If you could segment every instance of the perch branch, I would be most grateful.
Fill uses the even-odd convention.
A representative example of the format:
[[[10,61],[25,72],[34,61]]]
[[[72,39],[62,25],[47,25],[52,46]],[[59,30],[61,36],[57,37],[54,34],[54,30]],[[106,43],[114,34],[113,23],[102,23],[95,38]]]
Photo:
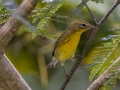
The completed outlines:
[[[88,10],[94,21],[94,22],[96,26],[98,24],[96,19],[90,10],[87,4],[87,3],[83,0],[82,1]]]

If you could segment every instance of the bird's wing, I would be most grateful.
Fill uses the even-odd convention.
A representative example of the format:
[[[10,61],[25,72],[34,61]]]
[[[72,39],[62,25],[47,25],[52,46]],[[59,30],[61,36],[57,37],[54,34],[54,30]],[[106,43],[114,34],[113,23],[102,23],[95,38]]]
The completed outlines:
[[[61,43],[65,40],[67,40],[65,39],[71,35],[72,34],[67,32],[70,32],[67,30],[63,32],[61,36],[57,39],[56,43],[55,43],[53,51],[52,56],[54,56],[54,53],[56,49],[60,44],[61,46]],[[67,35],[64,33],[68,33]]]

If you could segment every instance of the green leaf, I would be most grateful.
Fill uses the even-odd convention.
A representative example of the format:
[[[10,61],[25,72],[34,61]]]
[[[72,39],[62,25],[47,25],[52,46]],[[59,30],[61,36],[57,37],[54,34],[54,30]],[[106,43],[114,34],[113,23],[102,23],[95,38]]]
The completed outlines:
[[[95,62],[90,64],[89,64],[84,68],[89,68],[94,66],[98,64],[100,62]]]
[[[107,42],[105,43],[101,43],[104,44],[104,47],[112,47],[110,48],[115,47],[116,44],[115,44],[111,42]]]
[[[110,88],[112,88],[110,90],[114,87],[116,83],[116,78],[111,77],[111,78],[107,80],[104,84],[105,89],[106,87],[106,86]],[[106,88],[106,90],[107,90],[107,89]]]
[[[104,0],[90,0],[97,3],[104,3]]]
[[[107,85],[105,85],[105,86],[100,88],[99,90],[111,90],[111,87]]]
[[[11,15],[11,13],[7,10],[4,9],[0,11],[0,24],[3,24],[8,20]],[[15,10],[10,10],[13,11]]]
[[[0,0],[0,12],[5,6],[5,1],[4,0]]]
[[[74,16],[79,12],[80,12],[81,9],[85,6],[83,2],[82,2],[75,8],[77,9],[73,12],[72,16]],[[87,3],[89,0],[83,0]]]
[[[91,56],[94,57],[92,59],[97,61],[93,62],[86,67],[90,67],[96,65],[98,66],[94,67],[98,69],[93,69],[91,72],[90,76],[89,77],[91,81],[98,72],[99,71],[100,71],[99,75],[103,73],[103,71],[109,66],[103,67],[105,68],[102,67],[104,63],[105,63],[107,59],[118,44],[120,41],[120,40],[118,40],[118,35],[114,35],[107,38],[111,39],[115,39],[114,40],[110,40],[112,41],[102,43],[103,45],[104,46],[96,47],[96,51],[92,53],[95,53]],[[114,72],[116,70],[115,68]],[[114,41],[116,41],[117,39],[117,42]],[[104,69],[101,69],[102,68]]]
[[[112,31],[120,31],[120,29],[118,28],[112,28],[108,30]]]
[[[99,76],[109,67],[107,66],[105,67],[100,71]]]
[[[89,80],[92,81],[92,80],[96,74],[99,69],[100,68],[94,68],[91,72],[91,74],[89,76]]]
[[[112,50],[108,48],[106,49],[105,47],[105,49],[93,52],[93,53],[97,53],[106,52],[108,52]],[[99,47],[98,46],[98,48],[99,48]]]
[[[106,41],[113,38],[120,36],[120,35],[109,35],[106,37],[104,37],[100,40],[105,41]]]
[[[110,81],[110,85],[111,84],[115,86],[116,82],[116,78],[114,78]]]
[[[32,33],[32,39],[34,39],[37,35],[38,34]]]
[[[116,76],[118,77],[116,78],[120,79],[120,74]]]
[[[49,20],[50,20],[51,17],[54,16],[55,12],[68,0],[61,0],[63,1],[55,0],[54,1],[48,4],[41,10],[40,9],[40,13],[39,11],[35,17],[34,15],[34,18],[32,22],[34,23],[39,19],[41,19],[39,23],[38,22],[36,29],[38,30],[36,30],[34,35],[34,32],[32,37],[34,38],[36,35],[42,35],[43,37],[47,37],[45,36],[50,37],[51,37],[51,36],[50,32],[47,32],[44,28],[44,24]]]

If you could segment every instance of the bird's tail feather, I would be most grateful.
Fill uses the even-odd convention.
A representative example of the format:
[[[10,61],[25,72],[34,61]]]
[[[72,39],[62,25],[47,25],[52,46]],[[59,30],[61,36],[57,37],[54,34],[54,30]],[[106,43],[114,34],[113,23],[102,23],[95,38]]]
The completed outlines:
[[[52,60],[46,67],[46,69],[51,68],[57,67],[56,66],[59,61],[57,60]]]

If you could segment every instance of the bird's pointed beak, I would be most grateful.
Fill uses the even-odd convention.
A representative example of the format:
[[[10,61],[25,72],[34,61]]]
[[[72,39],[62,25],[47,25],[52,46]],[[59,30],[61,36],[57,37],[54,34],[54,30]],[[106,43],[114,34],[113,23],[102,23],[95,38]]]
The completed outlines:
[[[95,29],[96,27],[92,25],[90,25],[89,24],[88,29]]]

